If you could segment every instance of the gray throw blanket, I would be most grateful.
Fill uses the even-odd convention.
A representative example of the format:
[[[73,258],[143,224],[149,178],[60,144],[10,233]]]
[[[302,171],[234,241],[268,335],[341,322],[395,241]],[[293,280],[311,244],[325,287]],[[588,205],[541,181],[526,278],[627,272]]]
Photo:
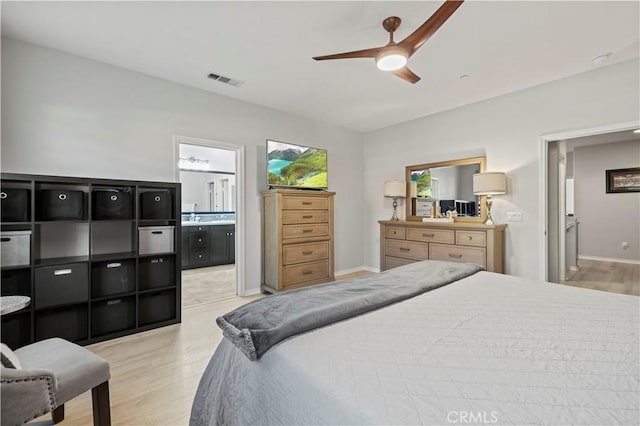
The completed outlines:
[[[223,331],[224,336],[236,346],[252,361],[257,360],[274,345],[287,338],[299,334],[378,309],[410,298],[468,276],[483,269],[477,265],[435,261],[423,261],[364,277],[329,283],[272,295],[253,301],[217,318],[216,322]]]

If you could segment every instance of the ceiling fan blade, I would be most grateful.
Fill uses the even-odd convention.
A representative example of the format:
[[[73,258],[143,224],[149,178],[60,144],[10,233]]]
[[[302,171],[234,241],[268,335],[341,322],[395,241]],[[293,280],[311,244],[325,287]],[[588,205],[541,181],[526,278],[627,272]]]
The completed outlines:
[[[420,80],[421,78],[414,73],[407,67],[406,66],[391,72],[395,75],[403,79],[412,84],[414,84]]]
[[[460,6],[464,0],[448,0],[426,21],[412,33],[398,44],[408,50],[410,56],[428,40]]]
[[[343,59],[350,58],[374,58],[385,48],[383,47],[374,48],[361,50],[342,53],[323,56],[312,57],[315,60]]]

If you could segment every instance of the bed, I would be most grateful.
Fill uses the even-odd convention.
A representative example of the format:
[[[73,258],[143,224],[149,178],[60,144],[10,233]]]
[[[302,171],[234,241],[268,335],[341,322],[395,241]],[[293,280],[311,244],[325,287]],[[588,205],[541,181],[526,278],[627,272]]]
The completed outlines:
[[[234,424],[242,425],[309,424],[627,424],[640,425],[640,376],[639,297],[564,286],[483,271],[479,271],[402,301],[285,339],[253,361],[227,337],[221,341],[205,371],[195,397],[190,421],[191,425]],[[415,275],[434,267],[429,260],[388,271],[394,279],[403,274]],[[345,281],[342,285],[354,286],[371,277]],[[376,274],[376,280],[388,277],[386,273]]]

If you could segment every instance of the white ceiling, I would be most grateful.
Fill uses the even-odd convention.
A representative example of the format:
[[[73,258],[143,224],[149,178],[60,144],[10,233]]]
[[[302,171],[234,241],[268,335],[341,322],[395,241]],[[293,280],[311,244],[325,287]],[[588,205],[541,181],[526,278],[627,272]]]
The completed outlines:
[[[639,57],[639,1],[489,2],[468,0],[409,61],[409,67],[423,79],[415,85],[378,70],[371,58],[316,62],[310,57],[385,45],[388,35],[380,25],[384,18],[395,14],[404,20],[395,36],[400,41],[428,18],[441,5],[440,1],[401,2],[397,1],[242,2],[4,2],[2,6],[2,35],[57,49],[238,99],[331,123],[361,132],[366,132],[626,60]],[[244,81],[242,87],[233,87],[205,78],[211,72]],[[608,61],[600,66],[591,62],[593,58],[607,52],[613,53]],[[459,79],[465,73],[471,78]]]

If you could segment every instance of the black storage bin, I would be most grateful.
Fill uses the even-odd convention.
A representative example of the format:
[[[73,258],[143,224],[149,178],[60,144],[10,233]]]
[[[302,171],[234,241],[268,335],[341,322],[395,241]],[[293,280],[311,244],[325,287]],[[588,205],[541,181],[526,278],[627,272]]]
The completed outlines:
[[[93,220],[126,220],[131,218],[131,193],[129,189],[93,189]]]
[[[3,188],[0,192],[0,204],[1,222],[25,222],[30,220],[30,190],[26,189],[12,188]]]
[[[95,263],[92,265],[91,278],[91,289],[92,287],[91,297],[96,298],[119,294],[127,293],[135,291],[135,263],[133,259],[121,260],[116,261]]]
[[[147,191],[140,194],[141,201],[140,205],[141,209],[140,215],[141,219],[173,219],[172,210],[173,205],[171,192],[168,190],[155,190],[153,191]]]
[[[175,285],[176,272],[175,267],[175,261],[174,256],[154,256],[152,257],[144,257],[139,259],[139,290],[143,290],[171,286]]]
[[[31,343],[30,313],[19,313],[2,316],[1,323],[1,328],[2,342],[4,343],[12,349],[16,349]]]
[[[176,297],[175,290],[167,290],[157,292],[147,293],[139,296],[139,325],[142,326],[158,322],[170,320],[176,318]]]
[[[88,300],[88,265],[85,263],[75,263],[46,267],[39,267],[35,269],[35,290],[34,305],[36,309],[58,305],[85,302]]]
[[[39,218],[42,220],[82,220],[84,216],[84,192],[75,190],[39,190]]]
[[[53,337],[59,337],[74,342],[88,339],[88,310],[86,304],[66,308],[37,312],[35,319],[35,340],[37,341]]]
[[[13,270],[6,270],[1,272],[1,282],[0,284],[1,288],[0,292],[2,296],[18,295],[31,297],[31,274],[30,269],[17,269]]]
[[[92,337],[98,336],[128,329],[135,327],[135,297],[124,298],[95,302],[92,305],[91,333]]]

